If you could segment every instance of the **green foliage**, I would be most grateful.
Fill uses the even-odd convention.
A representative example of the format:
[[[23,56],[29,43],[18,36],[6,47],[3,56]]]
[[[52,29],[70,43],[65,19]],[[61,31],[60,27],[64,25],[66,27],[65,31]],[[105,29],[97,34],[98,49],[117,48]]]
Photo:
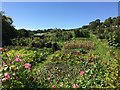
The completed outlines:
[[[49,62],[45,64],[44,63],[44,67],[42,66],[40,71],[38,72],[37,71],[37,66],[35,70],[36,74],[39,78],[38,79],[39,86],[37,87],[41,87],[43,88],[47,87],[49,88],[53,86],[51,85],[55,85],[58,88],[73,88],[73,84],[76,83],[82,88],[89,88],[93,86],[95,87],[93,88],[99,87],[99,85],[104,87],[105,86],[105,82],[101,79],[104,78],[105,71],[104,67],[101,63],[101,61],[99,61],[99,57],[96,55],[90,55],[92,54],[86,55],[81,55],[69,54],[71,53],[67,54],[66,53],[65,51],[63,55],[63,52],[59,51],[56,52],[56,53],[49,58],[47,59],[52,59],[53,62]],[[81,72],[79,71],[83,71],[84,73],[83,75],[79,73]],[[61,83],[63,83],[63,86],[61,86]]]
[[[45,41],[44,40],[40,40],[38,41],[33,41],[32,43],[32,47],[41,48],[43,48],[45,45]]]
[[[2,40],[5,42],[6,41],[5,45],[9,45],[10,44],[6,42],[13,38],[17,37],[17,35],[16,30],[12,24],[13,22],[12,18],[7,16],[0,12],[0,15],[2,15]]]
[[[103,33],[99,33],[98,36],[99,39],[105,39],[105,35]]]
[[[110,17],[104,21],[105,28],[106,27],[110,27],[113,23],[113,21],[111,17]]]
[[[73,36],[71,32],[63,31],[57,31],[56,34],[56,38],[57,36],[58,40],[65,41],[70,40]]]
[[[97,40],[97,38],[93,37],[92,38],[93,42],[95,42],[96,49],[95,53],[98,54],[101,60],[100,64],[101,62],[104,66],[105,69],[106,67],[106,72],[104,76],[106,77],[103,79],[106,83],[106,87],[111,88],[109,87],[113,88],[117,87],[117,86],[119,83],[120,85],[119,80],[117,80],[118,78],[119,66],[118,68],[119,64],[118,62],[120,62],[114,57],[118,57],[115,55],[118,54],[114,52],[114,49],[108,47],[107,45],[108,44],[103,41],[102,43],[101,40]]]
[[[27,38],[23,37],[21,38],[17,38],[11,39],[11,44],[14,46],[31,46],[32,42],[32,38]]]
[[[28,87],[37,88],[53,88],[51,87],[55,86],[58,88],[78,88],[74,86],[74,84],[81,88],[113,88],[117,86],[115,85],[119,85],[118,78],[118,64],[116,60],[112,56],[113,53],[115,57],[115,53],[110,51],[108,54],[109,48],[106,44],[105,44],[100,41],[94,36],[91,35],[91,39],[92,41],[84,39],[83,40],[79,40],[79,39],[69,41],[63,44],[68,45],[69,45],[68,48],[64,48],[60,50],[53,52],[52,48],[45,48],[39,49],[26,47],[25,49],[14,48],[14,50],[7,51],[6,54],[4,52],[3,55],[3,61],[7,60],[9,61],[7,57],[6,56],[7,53],[10,56],[11,60],[15,60],[16,56],[20,54],[20,59],[22,59],[25,63],[27,62],[31,64],[33,69],[35,69],[30,72],[28,72],[22,73],[25,75],[17,74],[18,75],[21,79],[20,80],[12,79],[10,84],[5,83],[4,85],[5,88],[9,87],[13,88],[14,84],[15,86],[20,88],[25,87],[30,88]],[[17,65],[22,67],[24,65],[19,65],[20,61],[18,64],[15,64],[16,67]],[[20,69],[19,73],[20,72],[23,72],[24,69]],[[11,77],[13,72],[9,71],[11,72]],[[19,75],[23,76],[24,77],[20,77]],[[11,85],[9,86],[5,86],[6,85]],[[38,40],[36,37],[36,41]],[[1,75],[4,75],[4,71],[3,74]],[[51,44],[54,45],[54,43]],[[33,75],[33,77],[30,76]],[[73,45],[72,47],[70,46]]]
[[[58,43],[53,43],[52,46],[53,51],[60,50],[61,49],[60,45],[56,44]]]
[[[89,23],[89,25],[88,29],[91,29],[89,30],[94,31],[98,28],[99,28],[101,24],[100,19],[96,19],[96,20]]]
[[[119,47],[120,45],[120,29],[115,30],[113,33],[109,33],[108,43],[110,46]]]
[[[83,30],[85,29],[81,30],[80,29],[79,37],[90,37],[90,32],[87,30]]]
[[[80,34],[79,30],[74,30],[75,37],[79,37],[79,32]]]
[[[120,27],[120,16],[119,16],[115,19],[114,24],[118,26],[116,27]]]
[[[81,37],[85,38],[90,37],[90,32],[89,31],[85,29],[80,29],[82,30],[74,30],[75,37]]]
[[[51,42],[47,42],[45,45],[45,47],[50,48],[52,47],[52,43]]]
[[[82,27],[82,28],[66,30],[62,29],[45,29],[44,31],[40,30],[34,31],[29,31],[25,29],[15,30],[14,26],[12,24],[13,22],[11,18],[4,15],[2,15],[3,31],[3,39],[9,41],[9,43],[7,43],[13,45],[11,46],[5,47],[9,50],[7,52],[5,48],[0,48],[0,52],[2,56],[2,67],[1,65],[0,70],[1,72],[0,77],[2,80],[2,88],[11,88],[9,89],[18,88],[119,88],[120,85],[119,80],[119,64],[120,54],[119,50],[120,42],[120,30],[119,25],[120,27],[119,17],[113,18],[110,17],[103,22],[100,22],[99,18],[94,21],[90,22],[90,24]],[[31,35],[35,34],[33,33],[44,33],[46,37],[42,39],[33,37]],[[26,62],[27,63],[31,64],[30,68],[25,68],[25,67]],[[116,48],[110,47],[112,46],[117,47],[119,48]],[[73,33],[75,37],[73,39]],[[94,33],[95,35],[91,34]],[[95,37],[97,36],[98,38]]]
[[[119,45],[116,46],[120,46],[120,28],[116,30],[115,35],[115,43]]]
[[[16,36],[20,38],[23,37],[29,37],[29,32],[26,30],[24,29],[21,29],[17,30],[18,35]]]
[[[0,69],[0,71],[2,71],[1,75],[2,81],[2,88],[6,89],[7,88],[13,89],[14,88],[34,88],[36,87],[32,85],[35,85],[36,82],[34,80],[36,79],[32,78],[34,79],[31,79],[31,76],[33,76],[32,72],[33,64],[30,64],[33,62],[32,57],[34,57],[34,56],[33,52],[31,56],[30,54],[31,54],[29,50],[29,52],[22,49],[22,50],[19,51],[11,50],[7,52],[3,52],[2,59],[2,65]],[[28,64],[31,66],[26,66]]]

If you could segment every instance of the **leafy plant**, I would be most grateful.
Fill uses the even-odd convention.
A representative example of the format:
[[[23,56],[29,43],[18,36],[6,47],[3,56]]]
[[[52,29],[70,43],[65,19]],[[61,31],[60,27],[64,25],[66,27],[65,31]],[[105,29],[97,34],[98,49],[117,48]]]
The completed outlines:
[[[85,38],[90,37],[90,32],[88,30],[84,29],[79,29],[81,30],[74,30],[75,37],[84,37]]]
[[[7,88],[11,88],[9,89],[16,88],[31,88],[36,87],[32,85],[35,85],[35,78],[31,78],[32,76],[32,66],[31,62],[27,56],[26,55],[27,59],[27,61],[24,57],[24,54],[20,53],[22,54],[19,53],[20,54],[15,53],[17,54],[14,54],[14,50],[12,50],[12,51],[8,53],[9,52],[3,52],[2,58],[3,62],[2,60],[2,66],[0,68],[1,73],[2,71],[1,75],[2,81],[2,88],[6,89]]]

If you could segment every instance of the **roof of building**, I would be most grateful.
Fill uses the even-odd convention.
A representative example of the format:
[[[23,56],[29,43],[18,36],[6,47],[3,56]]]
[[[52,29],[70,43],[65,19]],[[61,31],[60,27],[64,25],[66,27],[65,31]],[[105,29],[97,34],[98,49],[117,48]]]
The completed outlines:
[[[44,36],[44,34],[42,33],[36,33],[38,34],[34,34],[34,36]]]

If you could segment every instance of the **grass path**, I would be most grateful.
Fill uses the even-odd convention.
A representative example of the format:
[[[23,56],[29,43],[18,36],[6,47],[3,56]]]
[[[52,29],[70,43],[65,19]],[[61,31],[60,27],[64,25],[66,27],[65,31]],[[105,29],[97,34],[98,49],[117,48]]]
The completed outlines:
[[[114,58],[110,55],[109,51],[110,49],[107,44],[106,42],[102,41],[99,39],[97,39],[95,35],[92,35],[91,38],[92,41],[94,42],[96,50],[95,50],[97,54],[99,54],[102,60],[113,60]]]
[[[99,54],[101,61],[106,68],[107,74],[105,74],[105,80],[109,83],[108,87],[109,86],[114,88],[116,85],[119,89],[120,82],[118,81],[120,80],[119,75],[119,62],[116,58],[115,60],[115,54],[114,56],[110,54],[110,50],[114,51],[114,49],[109,47],[105,41],[101,41],[100,39],[97,39],[95,35],[91,35],[91,40],[94,42],[96,50],[96,54]]]

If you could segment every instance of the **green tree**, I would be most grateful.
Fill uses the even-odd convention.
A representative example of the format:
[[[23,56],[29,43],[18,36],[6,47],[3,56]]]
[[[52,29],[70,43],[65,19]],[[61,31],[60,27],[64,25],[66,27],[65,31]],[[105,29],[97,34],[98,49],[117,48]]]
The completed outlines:
[[[11,39],[17,37],[17,35],[16,30],[12,24],[13,22],[12,18],[5,15],[3,14],[5,13],[1,12],[0,13],[2,17],[2,38],[3,42],[6,41],[7,42]]]
[[[29,37],[29,32],[25,29],[21,29],[17,30],[17,32],[18,35],[16,35],[20,38],[21,37]]]
[[[120,27],[120,16],[119,16],[115,19],[115,23],[114,21],[115,25],[117,25],[117,27]]]
[[[106,27],[110,27],[112,25],[113,21],[111,17],[110,17],[104,21],[105,28]]]
[[[90,30],[95,31],[96,27],[97,27],[97,23],[94,21],[93,21],[89,23],[89,28]]]
[[[74,30],[75,37],[79,37],[80,32],[77,28],[77,30]]]

